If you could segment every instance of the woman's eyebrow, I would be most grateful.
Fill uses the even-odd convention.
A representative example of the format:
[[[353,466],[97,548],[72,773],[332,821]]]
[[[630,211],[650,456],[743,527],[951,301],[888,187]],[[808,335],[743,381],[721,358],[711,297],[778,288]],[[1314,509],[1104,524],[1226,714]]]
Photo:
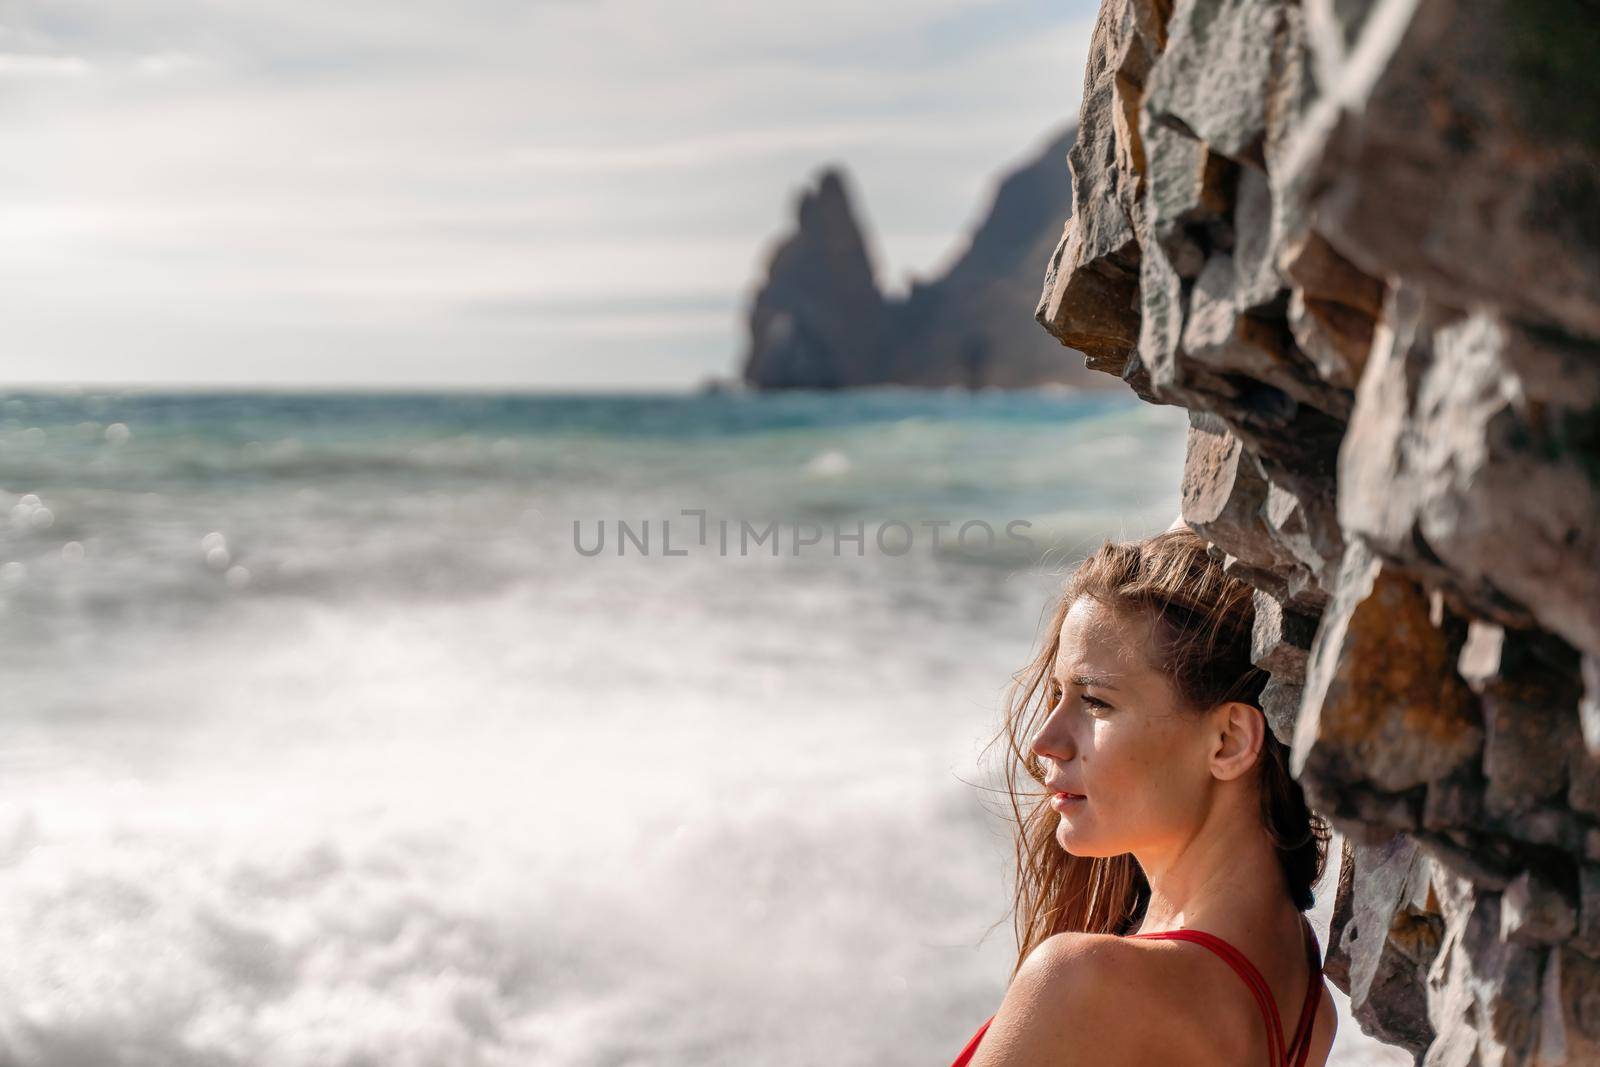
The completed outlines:
[[[1067,677],[1068,683],[1083,687],[1096,686],[1110,690],[1118,690],[1117,686],[1111,683],[1103,676],[1075,673]],[[1062,682],[1060,675],[1052,675],[1052,681]]]
[[[1118,687],[1110,683],[1105,677],[1081,674],[1072,674],[1069,679],[1070,683],[1083,687],[1095,686],[1110,690],[1116,690]]]

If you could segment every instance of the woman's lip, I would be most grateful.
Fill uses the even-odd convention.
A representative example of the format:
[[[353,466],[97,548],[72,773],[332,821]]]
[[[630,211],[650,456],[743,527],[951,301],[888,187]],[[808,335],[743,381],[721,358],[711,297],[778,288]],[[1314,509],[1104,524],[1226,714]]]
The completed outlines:
[[[1057,811],[1062,810],[1087,798],[1083,795],[1073,794],[1063,792],[1057,792],[1051,795],[1050,806]]]

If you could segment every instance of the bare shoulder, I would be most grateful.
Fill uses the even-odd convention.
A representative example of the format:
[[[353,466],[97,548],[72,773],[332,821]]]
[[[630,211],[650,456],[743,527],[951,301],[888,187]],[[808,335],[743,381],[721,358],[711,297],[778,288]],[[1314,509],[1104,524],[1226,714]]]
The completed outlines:
[[[1103,934],[1065,933],[1046,938],[1022,963],[971,1063],[972,1067],[1118,1067],[1164,1062],[1204,1067],[1230,1067],[1255,1061],[1261,1054],[1262,1024],[1258,1007],[1214,955],[1177,940],[1126,938]],[[1307,1062],[1312,1067],[1327,1063],[1338,1026],[1336,1005],[1324,981]]]
[[[1169,985],[1162,976],[1166,961],[1155,943],[1102,934],[1066,933],[1050,936],[1029,954],[1010,986],[970,1067],[1112,1067],[1147,1063],[1171,1048],[1176,1032],[1168,1013],[1150,1010]]]

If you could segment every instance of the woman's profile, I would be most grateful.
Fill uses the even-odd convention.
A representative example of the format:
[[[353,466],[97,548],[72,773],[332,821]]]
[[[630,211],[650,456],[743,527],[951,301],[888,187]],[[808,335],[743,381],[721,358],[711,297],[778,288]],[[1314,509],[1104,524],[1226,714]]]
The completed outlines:
[[[1329,827],[1311,811],[1260,705],[1267,674],[1251,662],[1253,590],[1208,556],[1205,541],[1180,521],[1163,533],[1133,542],[1105,542],[1069,576],[1035,660],[1016,675],[1001,734],[1008,746],[1007,782],[1017,827],[1014,919],[1019,950],[1008,990],[994,1015],[980,1027],[951,1067],[1114,1067],[1156,1064],[1190,1067],[1321,1067],[1329,1057],[1336,1021],[1315,933],[1304,915],[1326,861]],[[1019,773],[1035,788],[1019,792]]]

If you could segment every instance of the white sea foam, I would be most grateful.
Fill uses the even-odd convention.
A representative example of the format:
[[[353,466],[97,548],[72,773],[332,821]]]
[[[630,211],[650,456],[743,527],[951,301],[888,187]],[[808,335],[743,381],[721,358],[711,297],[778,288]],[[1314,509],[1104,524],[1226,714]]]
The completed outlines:
[[[0,1062],[17,1067],[345,1067],[946,1062],[999,1001],[1010,961],[1002,800],[974,788],[1007,675],[1025,659],[1051,579],[1025,561],[932,555],[577,556],[569,521],[674,516],[685,506],[736,517],[1034,519],[1062,563],[1101,535],[1162,530],[1175,512],[1182,415],[1129,407],[1083,420],[1010,417],[1007,400],[898,397],[862,398],[872,418],[817,424],[818,399],[689,408],[671,439],[636,432],[651,412],[596,410],[608,433],[503,420],[473,432],[368,405],[334,416],[183,409],[222,436],[162,432],[161,410],[95,408],[138,429],[118,440],[50,433],[29,459],[0,454],[0,489],[49,501],[55,524],[0,527],[0,554],[24,576],[0,589],[7,710],[0,732]],[[849,479],[806,479],[808,457],[848,455]],[[770,418],[774,429],[705,434],[693,420]],[[1146,446],[1097,459],[1096,440],[1132,434]],[[2,409],[28,424],[48,421],[26,406]]]
[[[817,454],[807,462],[804,469],[807,474],[817,477],[835,477],[847,473],[853,465],[847,455],[837,450],[828,450]]]

